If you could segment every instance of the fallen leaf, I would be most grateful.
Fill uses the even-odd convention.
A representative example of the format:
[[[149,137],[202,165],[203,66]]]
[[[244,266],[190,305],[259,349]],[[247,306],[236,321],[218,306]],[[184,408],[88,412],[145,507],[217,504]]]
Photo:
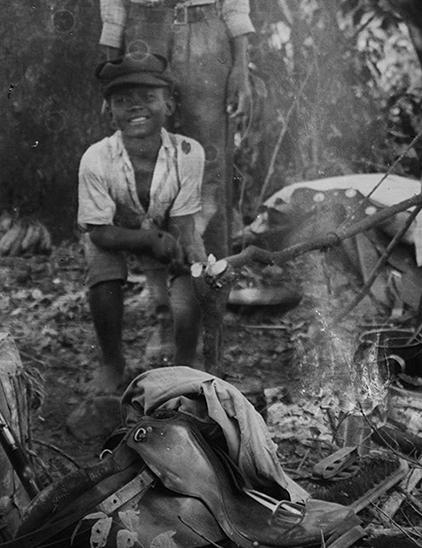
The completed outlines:
[[[150,545],[150,548],[177,548],[177,546],[173,539],[173,538],[177,531],[167,531],[160,534],[153,539]]]
[[[90,548],[103,548],[106,546],[108,537],[112,524],[112,517],[100,518],[91,528],[90,543]]]
[[[116,548],[132,548],[138,540],[137,532],[133,532],[126,529],[117,531],[116,542]]]
[[[127,528],[126,529],[132,532],[136,532],[137,528],[139,525],[139,514],[133,510],[130,509],[118,512],[118,516],[123,525]]]

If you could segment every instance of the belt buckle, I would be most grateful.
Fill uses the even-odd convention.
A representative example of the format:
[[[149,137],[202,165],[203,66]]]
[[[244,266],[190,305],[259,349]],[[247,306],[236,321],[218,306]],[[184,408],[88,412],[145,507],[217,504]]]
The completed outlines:
[[[174,24],[177,25],[186,25],[188,22],[188,5],[178,4],[174,7]]]

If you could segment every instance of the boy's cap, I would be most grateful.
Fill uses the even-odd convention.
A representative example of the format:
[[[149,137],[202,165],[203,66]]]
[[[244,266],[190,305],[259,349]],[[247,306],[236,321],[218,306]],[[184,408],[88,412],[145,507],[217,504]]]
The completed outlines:
[[[171,90],[173,86],[173,80],[169,71],[167,61],[164,57],[153,54],[148,54],[139,59],[129,55],[114,60],[102,62],[97,68],[95,74],[102,86],[102,91],[105,98],[109,96],[114,89],[127,85],[143,85],[155,87],[169,87]]]

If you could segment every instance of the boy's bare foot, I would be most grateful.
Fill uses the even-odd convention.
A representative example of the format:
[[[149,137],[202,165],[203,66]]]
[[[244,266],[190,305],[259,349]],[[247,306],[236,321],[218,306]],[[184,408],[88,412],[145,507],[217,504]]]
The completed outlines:
[[[171,361],[174,356],[175,349],[173,339],[173,335],[172,324],[168,322],[159,322],[157,326],[154,329],[147,343],[145,351],[145,358],[147,362],[158,361],[164,359]]]
[[[117,368],[114,366],[109,366],[103,365],[96,373],[92,382],[93,390],[95,394],[100,394],[104,395],[120,393],[123,391],[124,373],[124,368]]]

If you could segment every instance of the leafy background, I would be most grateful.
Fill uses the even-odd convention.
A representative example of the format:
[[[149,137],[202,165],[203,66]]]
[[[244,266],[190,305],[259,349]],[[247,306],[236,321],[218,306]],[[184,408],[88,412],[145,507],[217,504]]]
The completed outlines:
[[[304,0],[300,2],[281,0],[251,0],[252,16],[258,32],[251,39],[250,57],[254,76],[254,105],[251,123],[238,132],[235,171],[236,202],[244,221],[252,218],[261,200],[289,182],[346,173],[383,171],[399,156],[420,128],[421,85],[420,68],[404,23],[382,2],[367,0]],[[74,237],[78,162],[84,150],[109,130],[107,123],[100,115],[101,101],[93,75],[93,68],[102,57],[97,43],[100,31],[98,0],[35,0],[30,2],[3,2],[0,22],[2,70],[0,104],[4,117],[0,140],[0,210],[6,208],[20,215],[35,215],[48,224],[56,241]],[[420,144],[406,155],[395,172],[420,177]],[[268,173],[274,155],[274,169]],[[280,146],[274,150],[281,133]]]

